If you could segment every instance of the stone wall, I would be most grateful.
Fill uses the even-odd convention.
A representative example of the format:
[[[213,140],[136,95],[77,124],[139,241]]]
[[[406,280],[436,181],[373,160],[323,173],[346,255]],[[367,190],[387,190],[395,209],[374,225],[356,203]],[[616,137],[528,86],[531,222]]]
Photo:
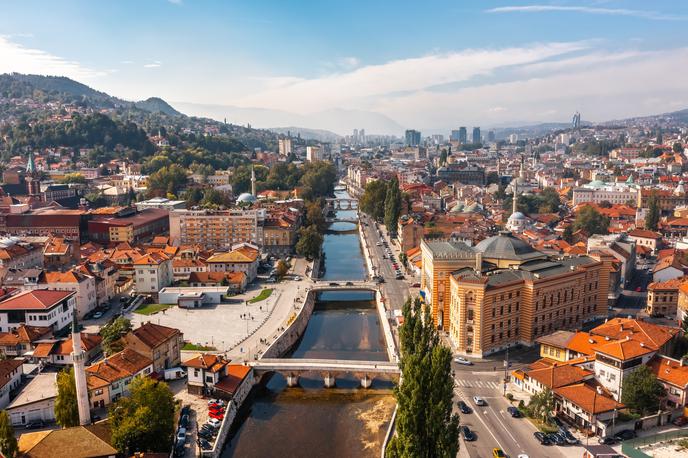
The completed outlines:
[[[389,361],[394,362],[399,362],[397,346],[392,334],[389,317],[387,316],[388,312],[385,307],[382,297],[381,290],[376,290],[375,297],[376,306],[382,327],[386,345]]]
[[[302,335],[306,328],[314,307],[317,292],[311,290],[308,291],[303,305],[299,310],[295,318],[265,351],[262,358],[277,358],[282,356],[289,351]]]
[[[216,458],[220,457],[223,448],[233,422],[241,405],[236,405],[233,400],[228,402],[228,406],[226,410],[224,418],[222,422],[217,436],[212,449],[208,450],[199,450],[201,458]]]

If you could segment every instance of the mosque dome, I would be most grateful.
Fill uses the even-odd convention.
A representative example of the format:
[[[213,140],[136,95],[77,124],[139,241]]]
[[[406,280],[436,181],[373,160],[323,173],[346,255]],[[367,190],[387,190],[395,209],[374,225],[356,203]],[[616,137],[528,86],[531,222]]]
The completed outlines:
[[[250,193],[242,193],[237,199],[237,204],[244,203],[255,203],[257,199],[256,198],[255,196]]]
[[[536,250],[530,245],[507,231],[502,231],[497,235],[486,239],[477,244],[475,250],[481,252],[484,259],[500,259],[526,261],[528,260],[542,258],[544,254]]]

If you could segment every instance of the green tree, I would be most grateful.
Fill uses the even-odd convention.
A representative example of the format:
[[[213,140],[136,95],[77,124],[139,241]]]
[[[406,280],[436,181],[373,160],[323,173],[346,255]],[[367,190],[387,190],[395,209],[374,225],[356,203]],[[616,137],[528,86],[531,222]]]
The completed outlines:
[[[659,200],[655,192],[652,192],[648,200],[648,209],[647,213],[645,217],[645,229],[656,231],[657,230],[660,218],[660,213]]]
[[[315,225],[311,225],[299,230],[299,239],[295,247],[297,253],[310,259],[317,258],[320,254],[320,252],[323,241],[323,237]]]
[[[73,368],[69,368],[58,372],[56,380],[57,386],[57,395],[54,408],[56,422],[63,428],[71,427],[79,425],[79,417],[76,392],[74,373]]]
[[[366,184],[364,192],[359,201],[359,204],[362,211],[376,220],[383,220],[385,213],[385,203],[387,190],[387,186],[385,182],[381,180],[375,180]]]
[[[132,325],[130,320],[124,317],[118,317],[111,323],[101,329],[100,334],[103,338],[102,343],[103,350],[107,356],[111,355],[120,351],[124,348],[121,339],[122,337],[132,330]]]
[[[387,188],[385,200],[385,205],[384,218],[387,231],[394,236],[397,232],[397,225],[400,214],[401,204],[401,194],[397,178],[393,177],[391,181],[387,184]]]
[[[545,423],[549,423],[550,414],[554,411],[555,406],[553,394],[549,388],[546,388],[532,396],[528,405],[528,410],[531,416],[540,420]]]
[[[81,184],[86,183],[86,180],[84,176],[80,173],[76,172],[77,173],[69,173],[64,176],[59,182],[63,184],[68,184],[72,183]]]
[[[458,451],[459,417],[452,413],[452,403],[454,383],[451,370],[451,351],[441,343],[428,309],[423,307],[418,297],[412,303],[409,297],[403,308],[404,323],[399,332],[401,351],[400,367],[403,382],[395,387],[394,392],[398,405],[396,424],[397,433],[388,444],[387,455],[394,458],[411,457],[416,458],[455,457]]]
[[[334,191],[334,186],[337,175],[336,169],[332,163],[327,161],[314,161],[306,164],[303,169],[304,173],[300,180],[303,191],[303,198],[310,199],[331,195]]]
[[[672,150],[676,153],[683,153],[684,151],[684,146],[679,142],[675,142],[672,146]]]
[[[585,206],[577,214],[573,224],[573,232],[583,229],[588,235],[599,234],[608,234],[609,219],[600,213],[594,208],[590,206]]]
[[[657,412],[660,407],[660,402],[661,398],[664,394],[664,388],[647,365],[642,365],[624,379],[622,396],[621,402],[634,411],[643,415]]]
[[[448,154],[446,149],[442,149],[440,154],[439,161],[440,166],[443,165],[445,165],[447,162],[447,156]]]
[[[400,261],[402,265],[406,266],[408,258],[406,254],[402,252],[399,256],[399,261]]]
[[[148,178],[148,186],[147,190],[149,197],[162,197],[169,193],[176,195],[186,184],[187,180],[186,168],[175,163],[168,166],[165,166],[154,172]]]
[[[319,231],[323,231],[326,229],[327,225],[325,217],[323,215],[323,208],[321,204],[320,200],[315,200],[306,203],[306,217],[307,225],[315,225]]]
[[[0,452],[7,458],[12,458],[16,456],[18,449],[17,440],[14,434],[14,430],[7,411],[3,410],[0,413]]]
[[[276,269],[276,273],[279,278],[281,278],[285,276],[290,269],[290,265],[284,261],[285,260],[280,259],[277,264]]]
[[[118,451],[126,456],[130,456],[135,452],[169,452],[173,442],[175,406],[173,396],[167,385],[147,377],[136,377],[130,385],[130,396],[120,398],[110,407],[109,412],[113,445]]]

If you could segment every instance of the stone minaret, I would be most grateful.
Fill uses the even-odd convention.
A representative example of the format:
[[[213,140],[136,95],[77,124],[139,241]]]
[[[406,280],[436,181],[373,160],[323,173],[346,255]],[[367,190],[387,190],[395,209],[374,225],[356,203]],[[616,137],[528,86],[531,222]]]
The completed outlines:
[[[85,368],[86,353],[82,350],[81,337],[78,326],[77,315],[77,311],[73,310],[72,337],[73,351],[71,355],[72,356],[75,379],[76,394],[77,400],[80,425],[87,425],[91,423],[90,410],[90,405],[88,395],[88,391]]]
[[[512,191],[512,215],[516,213],[517,211],[517,203],[518,195],[517,197],[518,183],[518,179],[514,179],[512,183],[513,184]]]
[[[251,174],[251,194],[254,196],[256,196],[256,180],[254,167],[252,165]]]

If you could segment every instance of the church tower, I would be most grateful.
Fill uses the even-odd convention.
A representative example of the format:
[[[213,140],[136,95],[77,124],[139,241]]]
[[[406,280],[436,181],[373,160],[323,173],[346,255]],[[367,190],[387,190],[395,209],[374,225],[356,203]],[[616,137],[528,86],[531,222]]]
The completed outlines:
[[[26,167],[25,176],[27,187],[27,195],[34,196],[40,194],[40,174],[37,170],[35,164],[35,163],[32,151],[31,153],[30,151]]]
[[[80,425],[87,425],[91,423],[90,406],[88,395],[88,391],[85,368],[86,353],[82,349],[81,335],[79,331],[77,316],[77,311],[73,309],[72,336],[73,351],[71,355],[72,357],[75,380],[76,394]]]

